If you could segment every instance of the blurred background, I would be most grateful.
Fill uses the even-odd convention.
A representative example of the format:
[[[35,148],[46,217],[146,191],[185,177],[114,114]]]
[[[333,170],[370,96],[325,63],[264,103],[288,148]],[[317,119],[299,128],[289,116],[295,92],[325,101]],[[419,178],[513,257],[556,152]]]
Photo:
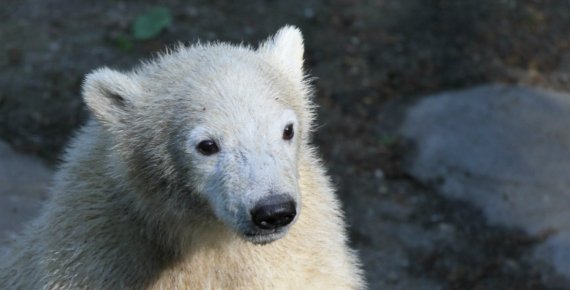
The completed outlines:
[[[570,207],[532,208],[535,219],[527,221],[524,204],[538,204],[533,199],[549,188],[548,202],[566,205],[570,191],[570,132],[564,132],[570,125],[570,22],[569,0],[335,0],[181,1],[126,1],[2,0],[0,14],[0,241],[19,229],[21,222],[34,216],[66,142],[88,116],[79,93],[84,74],[103,65],[124,70],[178,42],[212,41],[216,40],[257,44],[285,24],[297,25],[303,32],[306,44],[306,69],[315,78],[315,101],[319,106],[319,128],[314,137],[344,203],[352,246],[359,251],[371,289],[570,289],[570,239],[566,239],[570,216],[557,214],[555,223],[547,223],[552,212],[567,213]],[[524,143],[547,126],[549,134],[535,142],[537,155]],[[474,152],[478,149],[460,140],[479,140],[490,152]],[[490,173],[491,184],[484,178],[461,181],[479,173]],[[537,116],[522,127],[520,116]],[[527,168],[545,168],[545,177]],[[509,181],[511,187],[497,187],[501,181]],[[438,140],[429,139],[438,127]],[[461,137],[473,131],[483,135]],[[441,150],[421,151],[437,145]],[[537,177],[529,187],[523,183]],[[520,156],[538,156],[530,161]],[[487,148],[487,137],[495,147]],[[446,165],[445,169],[426,166]],[[503,207],[501,202],[516,200]]]

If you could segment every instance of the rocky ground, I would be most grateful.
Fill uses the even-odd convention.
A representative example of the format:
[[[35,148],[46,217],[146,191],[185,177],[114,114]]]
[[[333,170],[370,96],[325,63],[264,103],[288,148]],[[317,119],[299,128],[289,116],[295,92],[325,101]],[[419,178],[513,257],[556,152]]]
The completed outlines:
[[[315,137],[338,188],[348,216],[352,243],[361,253],[371,289],[570,289],[564,280],[545,275],[549,268],[532,262],[530,254],[542,238],[517,229],[490,224],[480,209],[470,203],[441,195],[438,187],[417,178],[403,164],[414,155],[414,145],[397,134],[407,109],[429,94],[486,83],[523,84],[570,92],[570,3],[565,0],[533,1],[502,0],[464,1],[444,0],[360,1],[356,0],[310,1],[249,1],[247,5],[237,1],[160,1],[172,12],[173,23],[157,37],[142,41],[133,39],[130,28],[136,16],[157,5],[152,1],[121,1],[5,0],[0,9],[0,138],[18,152],[39,157],[53,168],[70,133],[84,121],[87,115],[80,98],[80,85],[84,74],[101,65],[125,69],[178,41],[211,40],[257,42],[287,23],[298,25],[305,34],[307,66],[317,88],[315,100],[319,105],[319,129]]]

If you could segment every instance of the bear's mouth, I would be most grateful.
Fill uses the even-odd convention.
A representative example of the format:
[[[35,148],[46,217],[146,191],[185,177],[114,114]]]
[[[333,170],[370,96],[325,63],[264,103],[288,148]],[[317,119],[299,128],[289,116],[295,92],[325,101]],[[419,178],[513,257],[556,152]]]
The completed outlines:
[[[259,245],[263,245],[268,244],[284,237],[288,230],[284,229],[279,229],[281,230],[276,230],[269,232],[261,232],[257,231],[253,232],[245,232],[243,235],[244,239],[254,244]]]

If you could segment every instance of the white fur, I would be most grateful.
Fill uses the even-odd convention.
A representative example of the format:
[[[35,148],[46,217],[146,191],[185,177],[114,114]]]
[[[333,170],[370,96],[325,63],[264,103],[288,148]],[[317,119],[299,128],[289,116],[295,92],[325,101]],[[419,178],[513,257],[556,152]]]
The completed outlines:
[[[362,289],[364,284],[357,258],[347,246],[343,217],[328,178],[309,141],[313,115],[309,85],[303,80],[303,43],[299,29],[286,26],[256,50],[246,47],[222,44],[181,47],[129,73],[101,69],[87,76],[83,92],[85,101],[95,118],[82,129],[70,146],[56,178],[51,197],[43,213],[15,243],[11,255],[0,260],[0,289]],[[285,194],[296,201],[299,213],[295,222],[278,232],[246,236],[254,228],[249,212],[261,198],[277,193]],[[215,140],[221,150],[206,157],[196,147],[202,140]],[[292,140],[283,140],[283,128],[292,123],[296,132]]]
[[[300,31],[297,27],[287,26],[278,31],[275,36],[264,43],[260,50],[267,53],[269,57],[273,58],[273,61],[283,69],[284,73],[288,74],[291,79],[296,82],[301,82],[303,79],[303,60],[304,48],[303,39]]]

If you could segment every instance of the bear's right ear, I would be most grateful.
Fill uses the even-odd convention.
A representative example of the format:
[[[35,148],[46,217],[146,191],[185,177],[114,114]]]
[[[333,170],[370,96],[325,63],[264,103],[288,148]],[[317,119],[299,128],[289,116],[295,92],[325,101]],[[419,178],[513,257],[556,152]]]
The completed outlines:
[[[134,99],[141,94],[142,89],[139,83],[131,76],[106,68],[100,68],[88,74],[85,79],[83,86],[83,98],[90,111],[94,114],[97,119],[103,123],[114,124],[118,123],[128,112],[133,106]]]

